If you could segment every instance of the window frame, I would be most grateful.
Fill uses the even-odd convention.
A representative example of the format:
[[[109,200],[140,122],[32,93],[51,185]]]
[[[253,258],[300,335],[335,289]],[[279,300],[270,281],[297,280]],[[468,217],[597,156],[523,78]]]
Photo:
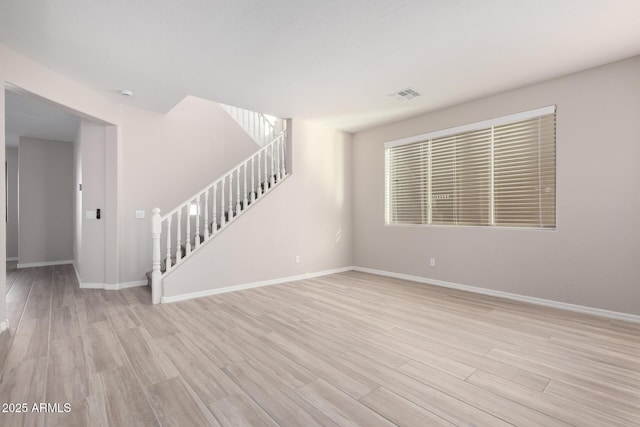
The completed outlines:
[[[553,147],[554,153],[554,200],[553,204],[554,220],[554,226],[536,226],[528,225],[522,226],[491,224],[487,225],[465,224],[432,224],[431,219],[432,211],[428,209],[429,223],[395,223],[391,221],[391,214],[389,206],[390,189],[389,158],[389,149],[398,146],[421,143],[440,138],[452,137],[461,134],[484,130],[490,130],[492,135],[491,142],[490,164],[491,174],[490,196],[491,214],[490,222],[494,222],[495,218],[493,210],[495,201],[494,196],[494,169],[495,163],[493,141],[494,127],[512,124],[553,114],[556,121],[557,106],[553,104],[548,106],[499,117],[412,136],[389,141],[384,143],[384,191],[383,222],[385,226],[394,227],[419,227],[493,229],[500,229],[530,231],[554,231],[558,230],[557,199],[558,178],[557,171],[557,124],[554,123]],[[429,167],[427,173],[431,180],[431,156],[429,156]],[[427,145],[431,148],[431,144]]]

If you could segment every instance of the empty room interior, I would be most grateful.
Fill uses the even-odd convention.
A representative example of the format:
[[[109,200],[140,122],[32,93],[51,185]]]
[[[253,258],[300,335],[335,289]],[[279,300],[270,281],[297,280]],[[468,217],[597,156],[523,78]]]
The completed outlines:
[[[0,426],[640,426],[640,3],[636,0],[336,1],[207,1],[64,2],[0,0],[0,138],[5,165],[0,202],[6,221],[0,232],[0,262],[6,263],[6,274],[0,274]]]

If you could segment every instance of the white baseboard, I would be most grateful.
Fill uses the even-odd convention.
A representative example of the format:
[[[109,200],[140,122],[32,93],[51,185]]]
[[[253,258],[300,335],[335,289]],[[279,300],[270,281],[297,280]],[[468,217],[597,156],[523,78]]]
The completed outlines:
[[[480,294],[544,306],[556,308],[613,319],[627,321],[636,323],[640,323],[640,316],[590,307],[567,303],[500,291],[449,282],[410,275],[356,266],[352,270],[378,275],[396,278],[421,283],[465,291],[473,293]]]
[[[79,287],[82,289],[105,289],[105,283],[97,283],[83,282],[79,282]]]
[[[135,281],[115,284],[101,283],[100,282],[94,283],[86,282],[82,282],[77,268],[73,262],[74,269],[79,286],[82,289],[93,289],[114,290],[118,290],[147,285],[147,281],[145,280]]]
[[[9,329],[9,320],[7,319],[3,320],[5,321],[0,322],[0,333],[2,333],[4,331]]]
[[[76,277],[78,284],[80,284],[82,283],[78,269],[74,261],[73,264],[73,265]]]
[[[173,296],[163,296],[161,299],[161,303],[170,303],[219,294],[260,287],[307,279],[333,274],[353,270],[353,267],[349,266],[340,268],[293,276],[286,277],[231,286],[184,294]]]
[[[73,264],[73,260],[63,260],[59,261],[40,262],[30,263],[19,263],[17,264],[17,268],[28,268],[33,267],[52,266],[56,265]]]
[[[7,256],[6,261],[18,261],[18,257],[8,257]]]
[[[147,285],[147,280],[137,281],[122,283],[113,284],[105,283],[91,283],[79,282],[79,287],[82,289],[91,289],[114,290],[118,290]]]
[[[105,284],[105,288],[103,289],[110,290],[118,290],[136,287],[142,286],[146,286],[148,284],[147,280],[143,280],[139,281],[134,281],[122,283],[114,284]]]

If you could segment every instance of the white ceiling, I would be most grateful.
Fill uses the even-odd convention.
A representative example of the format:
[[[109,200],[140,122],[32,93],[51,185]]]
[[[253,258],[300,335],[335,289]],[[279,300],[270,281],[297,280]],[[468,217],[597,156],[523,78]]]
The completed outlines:
[[[73,141],[80,122],[78,117],[68,113],[59,108],[27,96],[19,95],[5,90],[5,145],[9,147],[18,147],[19,136],[69,142]]]
[[[314,120],[343,130],[355,131],[524,85],[640,54],[640,0],[407,0],[145,0],[113,1],[87,0],[0,0],[0,42],[47,66],[117,99],[120,88],[134,90],[135,98],[118,100],[144,108],[167,111],[187,94],[276,115]],[[386,95],[411,86],[423,95],[410,101],[398,101]]]

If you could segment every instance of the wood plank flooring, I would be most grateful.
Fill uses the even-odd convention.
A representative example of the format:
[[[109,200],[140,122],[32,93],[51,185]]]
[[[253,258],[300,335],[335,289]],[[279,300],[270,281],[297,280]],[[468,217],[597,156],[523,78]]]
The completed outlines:
[[[640,325],[600,318],[361,273],[352,272],[153,307],[147,287],[119,291],[79,290],[71,265],[17,270],[10,265],[7,272],[7,297],[11,330],[0,337],[0,404],[59,404],[61,411],[16,413],[0,412],[0,426],[305,426],[537,426],[640,426]],[[65,402],[71,405],[71,412],[63,412]]]

